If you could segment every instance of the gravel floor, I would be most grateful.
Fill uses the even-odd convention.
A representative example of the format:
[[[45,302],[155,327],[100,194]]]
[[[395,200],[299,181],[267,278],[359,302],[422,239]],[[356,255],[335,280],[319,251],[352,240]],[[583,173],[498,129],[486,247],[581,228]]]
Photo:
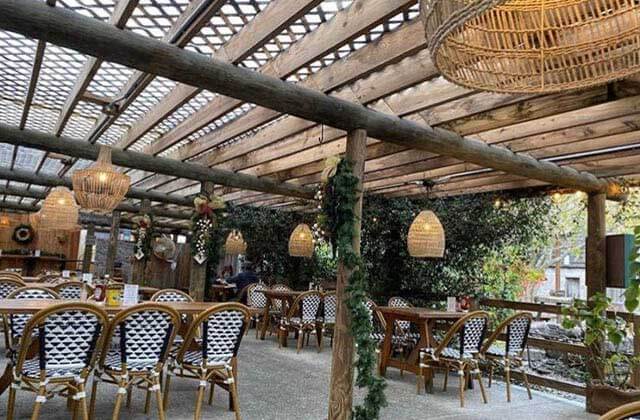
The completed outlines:
[[[330,367],[330,349],[327,344],[322,353],[318,354],[313,345],[296,354],[295,348],[279,349],[274,339],[269,337],[265,342],[255,340],[252,330],[242,343],[239,360],[239,387],[241,411],[243,419],[301,419],[310,420],[326,418]],[[535,391],[533,401],[528,401],[525,390],[514,386],[512,403],[506,403],[504,386],[499,382],[489,390],[489,404],[482,405],[479,390],[472,390],[466,393],[466,408],[460,408],[455,387],[451,386],[447,393],[440,391],[441,375],[436,380],[436,390],[434,395],[415,395],[415,375],[406,374],[402,378],[397,370],[389,368],[387,396],[390,405],[383,412],[382,419],[467,419],[471,420],[510,419],[597,419],[584,412],[583,404],[564,400]],[[171,395],[167,418],[173,420],[193,418],[197,382],[174,377],[171,387]],[[116,394],[115,386],[102,383],[98,389],[96,419],[110,419]],[[227,393],[216,388],[214,405],[204,407],[203,419],[233,419],[233,413],[227,410]],[[157,418],[153,402],[149,416],[143,413],[144,395],[140,390],[133,394],[133,402],[130,409],[122,409],[121,418],[130,420]],[[70,419],[64,399],[57,398],[47,402],[42,411],[41,419]],[[30,418],[34,395],[23,391],[18,393],[16,419]],[[6,418],[7,392],[0,397],[0,419]],[[449,383],[454,384],[457,379],[453,378]],[[356,391],[356,398],[363,395]]]

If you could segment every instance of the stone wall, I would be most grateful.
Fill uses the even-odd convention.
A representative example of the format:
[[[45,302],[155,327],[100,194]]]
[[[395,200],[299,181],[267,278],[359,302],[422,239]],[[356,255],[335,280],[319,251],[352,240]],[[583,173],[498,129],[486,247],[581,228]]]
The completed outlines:
[[[128,282],[131,277],[131,264],[129,260],[132,256],[134,246],[133,242],[125,241],[118,241],[115,263],[117,268],[120,264],[122,267],[122,274],[125,282]],[[109,240],[106,234],[106,238],[101,235],[96,237],[95,260],[95,270],[98,276],[102,276],[105,274],[107,253]]]

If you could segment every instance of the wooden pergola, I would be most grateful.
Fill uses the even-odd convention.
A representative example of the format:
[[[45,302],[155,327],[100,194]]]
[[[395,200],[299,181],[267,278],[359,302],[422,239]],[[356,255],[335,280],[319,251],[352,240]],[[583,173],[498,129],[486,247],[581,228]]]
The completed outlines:
[[[365,193],[397,197],[417,197],[424,194],[423,180],[435,184],[430,194],[445,196],[550,185],[589,193],[589,234],[587,248],[587,281],[590,295],[605,288],[605,199],[616,194],[618,180],[639,175],[640,82],[633,78],[582,91],[548,95],[504,95],[469,90],[445,81],[431,63],[416,0],[178,0],[152,1],[0,0],[0,196],[0,207],[21,210],[35,209],[51,186],[71,184],[67,175],[96,159],[99,145],[114,146],[113,161],[132,177],[133,187],[115,215],[152,210],[163,224],[189,217],[191,196],[205,188],[238,205],[267,206],[291,211],[309,209],[326,158],[344,153],[354,162]],[[347,276],[341,269],[338,284],[339,306],[333,360],[329,419],[349,418],[351,405],[353,343],[348,332],[348,315],[342,303]]]

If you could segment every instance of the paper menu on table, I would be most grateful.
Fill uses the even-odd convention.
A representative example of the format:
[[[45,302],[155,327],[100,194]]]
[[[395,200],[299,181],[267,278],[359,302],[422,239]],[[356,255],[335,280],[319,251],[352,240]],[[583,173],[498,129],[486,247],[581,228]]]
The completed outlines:
[[[91,283],[93,278],[93,273],[83,273],[82,276],[82,281],[85,283]]]
[[[138,298],[139,286],[132,284],[125,284],[123,294],[123,305],[134,305],[138,303]]]
[[[63,270],[62,273],[62,277],[65,278],[70,278],[70,270]]]

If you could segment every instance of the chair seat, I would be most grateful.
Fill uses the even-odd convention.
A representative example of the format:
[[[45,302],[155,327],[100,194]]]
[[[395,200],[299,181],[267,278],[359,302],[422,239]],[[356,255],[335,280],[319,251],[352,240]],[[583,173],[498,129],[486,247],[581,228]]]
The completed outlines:
[[[64,366],[62,365],[51,368],[52,367],[45,369],[46,377],[48,379],[54,379],[67,378],[72,379],[80,375],[84,366],[72,365],[68,365]],[[39,379],[40,375],[40,367],[39,358],[24,361],[21,373],[22,375],[35,380]]]
[[[291,317],[293,318],[289,318],[288,323],[290,325],[298,327],[301,326],[315,325],[316,321],[317,320],[303,320],[299,317]],[[287,323],[286,319],[284,323]]]
[[[143,360],[131,360],[127,361],[127,370],[130,372],[137,372],[150,371],[156,368],[157,360],[145,359]],[[116,351],[110,351],[107,355],[105,359],[105,368],[114,371],[121,371],[121,357],[120,353],[117,349]]]
[[[440,354],[438,358],[453,359],[458,360],[473,359],[475,356],[471,353],[465,351],[461,357],[459,349],[449,347],[445,347]],[[421,350],[421,354],[430,356],[435,359],[434,355],[435,349],[431,348],[425,348]]]
[[[220,355],[212,356],[207,358],[207,367],[213,367],[220,366],[222,367],[230,364],[233,356],[232,354],[228,355]],[[187,351],[184,355],[183,360],[184,364],[199,366],[203,365],[202,364],[202,351]]]
[[[381,332],[375,332],[371,334],[372,339],[373,339],[378,342],[379,346],[383,342],[385,337],[385,333]],[[401,336],[395,335],[393,335],[392,340],[392,344],[395,345],[402,345],[406,343],[405,338]]]

